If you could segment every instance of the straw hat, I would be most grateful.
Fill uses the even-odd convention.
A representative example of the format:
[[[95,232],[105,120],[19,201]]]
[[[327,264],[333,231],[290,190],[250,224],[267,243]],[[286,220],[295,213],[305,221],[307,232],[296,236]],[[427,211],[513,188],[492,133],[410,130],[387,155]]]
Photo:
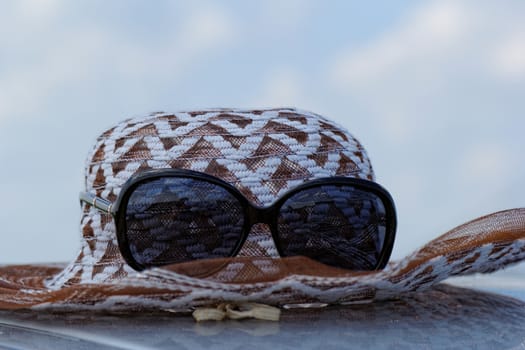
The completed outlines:
[[[230,258],[191,261],[138,271],[130,267],[122,257],[112,216],[101,212],[91,204],[81,203],[81,249],[76,259],[66,266],[56,264],[38,265],[16,265],[0,267],[0,309],[31,308],[117,310],[122,309],[159,309],[182,310],[229,301],[239,302],[252,301],[276,305],[348,303],[387,299],[404,292],[424,289],[452,275],[493,271],[525,259],[525,209],[516,209],[495,213],[462,225],[431,242],[405,259],[391,263],[380,271],[356,272],[326,265],[302,256],[280,258],[268,228],[263,225],[254,225],[238,255]],[[207,173],[231,184],[256,206],[268,206],[284,193],[307,181],[328,177],[339,176],[374,181],[374,174],[368,157],[362,145],[347,131],[324,117],[306,111],[284,108],[259,110],[219,109],[170,113],[157,113],[121,122],[99,136],[86,162],[84,191],[108,201],[115,201],[127,180],[134,175],[153,169],[177,168]]]

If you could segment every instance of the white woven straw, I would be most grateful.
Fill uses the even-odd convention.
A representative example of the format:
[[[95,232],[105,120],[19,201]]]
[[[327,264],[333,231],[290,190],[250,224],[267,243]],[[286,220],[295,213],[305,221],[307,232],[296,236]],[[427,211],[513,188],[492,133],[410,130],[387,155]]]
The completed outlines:
[[[137,272],[128,266],[122,257],[117,244],[115,224],[111,215],[102,213],[88,204],[83,204],[81,220],[81,249],[76,259],[67,266],[47,265],[0,266],[0,308],[45,308],[114,310],[119,309],[154,309],[187,310],[198,306],[231,302],[262,302],[270,304],[298,304],[351,303],[387,299],[405,292],[425,289],[451,276],[480,272],[490,272],[525,259],[525,209],[513,209],[485,216],[451,230],[401,261],[390,263],[384,271],[357,272],[328,267],[303,257],[279,258],[267,226],[261,225],[254,226],[238,256],[218,262],[193,262]],[[374,174],[365,149],[348,131],[329,120],[314,113],[288,108],[258,110],[219,109],[170,113],[157,113],[124,121],[103,133],[97,140],[86,162],[85,191],[110,201],[115,200],[125,182],[133,175],[149,169],[179,168],[204,172],[229,182],[255,204],[265,206],[272,204],[280,195],[308,180],[338,175],[374,181]],[[215,271],[207,277],[195,277],[199,272],[208,269]]]
[[[124,121],[103,133],[98,139],[86,163],[86,190],[105,199],[114,200],[119,193],[122,186],[132,175],[148,169],[178,168],[199,171],[218,177],[234,185],[248,198],[258,205],[270,205],[283,193],[308,180],[339,175],[373,180],[374,176],[370,162],[363,147],[350,133],[326,118],[309,112],[290,109],[250,110],[217,109],[202,111],[167,113],[159,113]],[[69,283],[103,282],[126,276],[131,270],[122,259],[117,248],[115,226],[109,215],[102,214],[95,209],[84,206],[81,221],[82,235],[82,250],[77,259],[64,273],[49,282],[49,287],[55,289]],[[278,256],[268,229],[256,225],[239,255],[244,256]]]

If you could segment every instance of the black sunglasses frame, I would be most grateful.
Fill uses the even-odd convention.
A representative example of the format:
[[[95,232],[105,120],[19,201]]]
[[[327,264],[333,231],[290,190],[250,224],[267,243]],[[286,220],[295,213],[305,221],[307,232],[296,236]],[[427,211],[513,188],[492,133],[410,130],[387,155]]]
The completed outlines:
[[[131,253],[127,236],[126,213],[127,202],[136,188],[143,182],[165,177],[177,177],[194,179],[207,182],[224,188],[239,201],[243,209],[245,218],[242,230],[242,235],[230,256],[236,256],[244,244],[253,225],[258,224],[265,224],[269,226],[276,249],[281,257],[286,257],[279,243],[278,224],[278,215],[282,206],[289,197],[304,190],[325,185],[338,185],[349,186],[375,194],[381,199],[386,211],[386,229],[385,240],[375,270],[383,269],[389,260],[393,247],[397,223],[394,202],[389,192],[380,185],[374,182],[366,180],[339,176],[316,179],[304,183],[288,191],[270,206],[264,207],[256,206],[250,201],[234,186],[212,175],[185,169],[156,169],[144,171],[131,177],[123,186],[118,197],[113,203],[86,192],[80,193],[80,201],[91,205],[99,210],[112,216],[115,222],[119,249],[125,261],[135,270],[140,271],[155,266],[146,266],[137,262]]]

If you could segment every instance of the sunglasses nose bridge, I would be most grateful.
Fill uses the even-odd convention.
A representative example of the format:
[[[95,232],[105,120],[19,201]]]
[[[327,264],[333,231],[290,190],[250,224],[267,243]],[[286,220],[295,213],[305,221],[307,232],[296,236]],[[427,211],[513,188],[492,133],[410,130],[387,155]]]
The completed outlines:
[[[248,217],[250,226],[257,224],[266,224],[270,226],[275,215],[273,207],[262,207],[250,206],[248,213]]]

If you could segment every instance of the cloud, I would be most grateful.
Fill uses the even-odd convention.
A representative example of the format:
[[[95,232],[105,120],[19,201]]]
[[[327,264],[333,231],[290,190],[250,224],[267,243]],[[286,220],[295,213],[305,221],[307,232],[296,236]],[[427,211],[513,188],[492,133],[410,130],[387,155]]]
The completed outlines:
[[[284,1],[280,0],[266,0],[263,2],[259,2],[257,5],[261,7],[255,11],[260,11],[259,14],[264,23],[258,23],[259,31],[262,24],[265,31],[272,31],[280,36],[287,35],[297,30],[301,30],[306,24],[313,12],[314,5],[311,0],[288,0]]]
[[[173,83],[181,74],[189,72],[195,63],[208,60],[234,45],[238,38],[239,33],[232,15],[224,8],[215,5],[199,3],[199,6],[187,6],[182,12],[180,8],[172,9],[174,24],[166,23],[160,40],[154,45],[149,46],[142,41],[136,41],[132,38],[116,36],[109,41],[102,39],[98,42],[104,45],[104,50],[109,50],[109,56],[115,60],[112,65],[124,77],[147,79],[168,80]]]
[[[174,38],[176,45],[173,51],[185,54],[190,61],[195,56],[210,50],[217,49],[223,46],[227,46],[233,42],[236,35],[235,21],[225,9],[215,6],[207,5],[191,12],[190,15],[184,18],[182,24]]]
[[[226,50],[234,41],[237,34],[235,22],[225,9],[216,5],[204,4],[180,8],[171,19],[163,23],[160,35],[153,33],[155,40],[139,40],[115,24],[93,23],[84,19],[67,23],[67,30],[63,30],[63,23],[71,20],[71,9],[58,0],[36,1],[24,0],[11,7],[8,14],[0,15],[4,34],[0,39],[5,44],[1,51],[4,70],[0,70],[0,94],[2,104],[0,108],[0,123],[13,117],[14,113],[29,115],[39,110],[51,94],[83,81],[88,84],[111,76],[113,82],[127,82],[127,86],[145,86],[148,81],[174,82],[180,74],[189,72],[196,62],[209,60],[216,53]],[[5,34],[10,27],[17,29],[13,35]]]
[[[425,78],[435,78],[444,72],[449,72],[456,67],[461,67],[467,70],[475,70],[477,74],[489,74],[496,70],[503,78],[525,79],[525,24],[520,16],[513,12],[513,8],[523,6],[519,3],[514,6],[494,6],[489,3],[466,1],[433,1],[413,10],[402,18],[397,25],[363,47],[351,48],[338,53],[331,66],[330,76],[333,83],[341,89],[356,86],[373,86],[400,72],[409,76],[417,74]]]
[[[469,12],[458,2],[436,2],[426,7],[420,8],[408,15],[397,28],[387,31],[383,36],[364,47],[356,50],[353,48],[340,53],[333,64],[332,71],[330,75],[336,84],[340,86],[374,83],[385,74],[397,69],[401,65],[420,60],[439,60],[441,52],[448,50],[455,50],[468,27],[469,19]]]
[[[262,84],[261,89],[254,101],[254,105],[259,106],[287,106],[302,105],[300,101],[303,99],[303,92],[301,78],[297,72],[291,69],[278,69],[266,74]]]
[[[350,47],[337,53],[330,64],[327,74],[328,84],[338,93],[351,96],[377,119],[377,125],[386,137],[397,142],[404,142],[418,133],[424,120],[433,123],[429,113],[425,113],[442,93],[451,72],[463,64],[463,46],[476,22],[475,14],[463,3],[448,1],[436,1],[419,7],[402,16],[397,24],[389,28],[383,34],[360,47]]]
[[[401,17],[396,24],[377,37],[360,46],[349,47],[336,53],[327,72],[329,86],[342,95],[350,95],[363,105],[378,121],[385,134],[395,140],[414,138],[423,127],[442,127],[447,117],[469,105],[469,111],[460,117],[473,121],[489,117],[487,108],[475,111],[482,103],[474,102],[474,97],[486,99],[486,103],[492,102],[494,106],[502,102],[499,98],[508,87],[507,82],[525,84],[525,25],[521,18],[512,12],[513,7],[498,6],[483,2],[459,1],[434,1],[420,6]],[[461,123],[457,117],[451,124]]]
[[[34,25],[35,21],[46,22],[56,17],[64,4],[62,0],[17,0],[14,5],[14,10],[17,16],[18,16],[32,22]]]
[[[525,77],[525,31],[523,32],[515,33],[505,40],[500,44],[495,46],[491,58],[492,58],[489,62],[489,67],[492,67],[495,73],[502,78],[510,80],[523,80]]]
[[[506,184],[502,179],[508,178],[512,172],[513,164],[515,157],[512,150],[499,143],[486,143],[484,142],[473,145],[460,153],[458,166],[459,170],[458,174],[462,177],[463,183],[468,184],[473,187],[484,187],[490,183],[488,190],[495,192],[502,190]]]

